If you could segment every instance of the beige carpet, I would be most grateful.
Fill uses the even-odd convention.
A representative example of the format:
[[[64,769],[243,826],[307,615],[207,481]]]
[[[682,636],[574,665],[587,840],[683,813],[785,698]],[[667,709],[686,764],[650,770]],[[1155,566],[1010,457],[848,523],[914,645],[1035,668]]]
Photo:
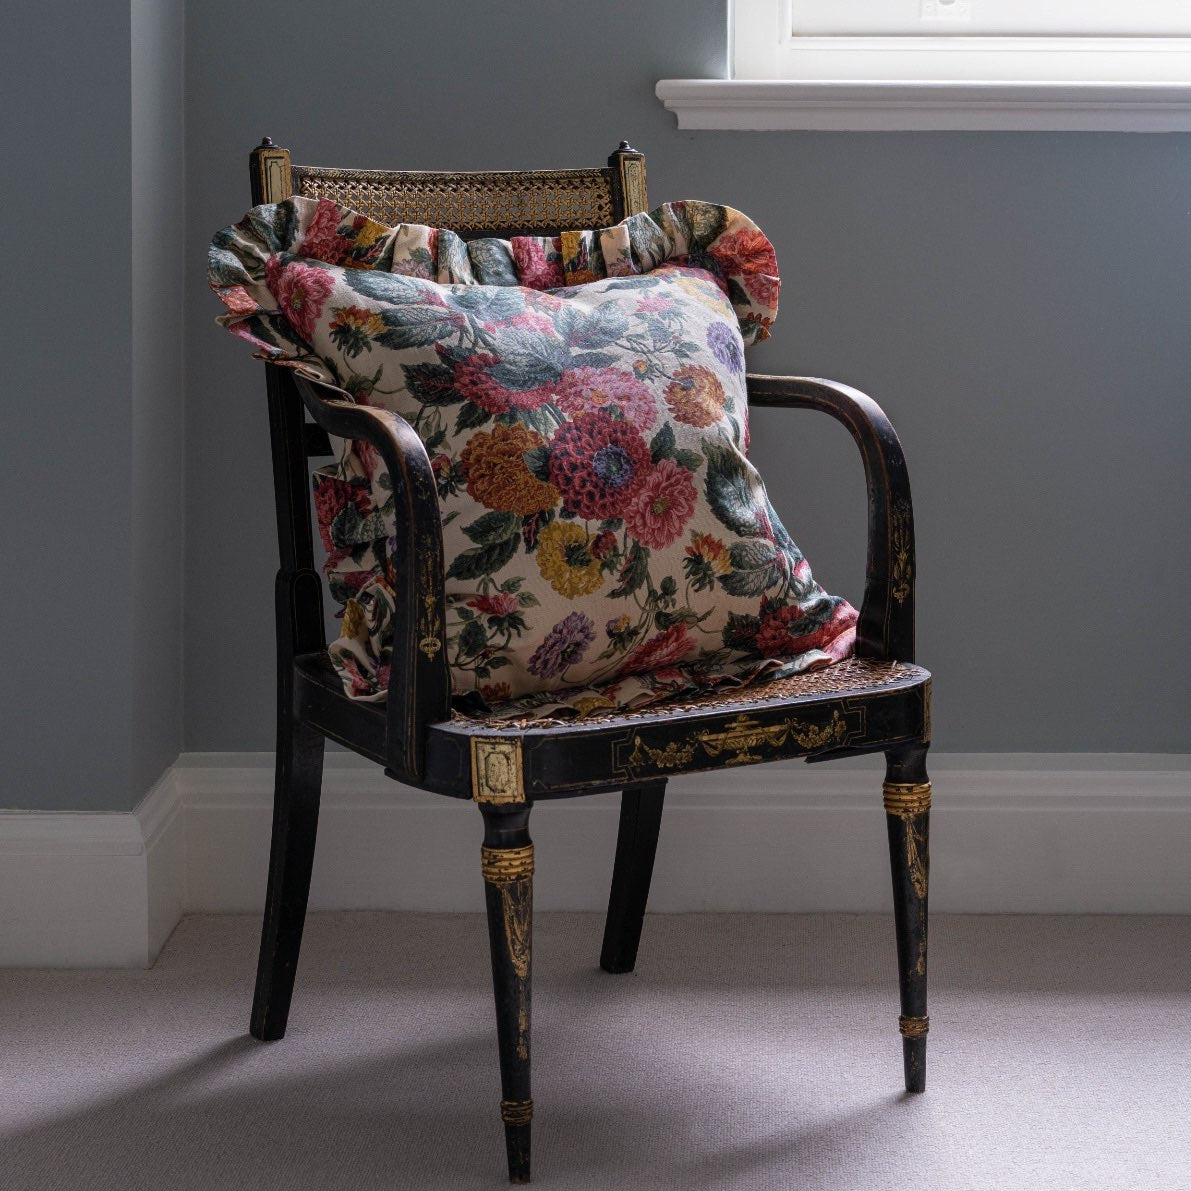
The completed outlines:
[[[602,922],[588,915],[539,915],[535,925],[535,1184],[574,1191],[722,1188],[936,1191],[1185,1191],[1191,1187],[1191,919],[936,917],[933,922],[930,1066],[926,1096],[903,1098],[890,922],[879,917],[678,916],[649,918],[637,975],[610,978],[595,967]],[[343,914],[311,917],[288,1038],[265,1046],[246,1037],[258,923],[248,918],[194,917],[183,921],[152,972],[0,972],[0,1186],[6,1191],[170,1191],[497,1188],[505,1183],[484,924],[473,916]]]

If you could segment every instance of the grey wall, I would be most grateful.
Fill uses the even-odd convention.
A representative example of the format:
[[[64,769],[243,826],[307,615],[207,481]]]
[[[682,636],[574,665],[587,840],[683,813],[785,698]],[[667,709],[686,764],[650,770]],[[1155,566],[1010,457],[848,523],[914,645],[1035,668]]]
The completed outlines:
[[[132,0],[131,142],[132,146],[132,567],[134,638],[133,673],[132,791],[143,793],[179,753],[182,742],[182,611],[184,427],[183,359],[185,250],[182,233],[185,205],[183,90],[184,0]]]
[[[189,749],[256,749],[270,746],[272,534],[262,376],[243,346],[209,325],[217,305],[202,289],[202,250],[210,234],[246,208],[245,152],[265,132],[309,163],[424,168],[541,167],[599,162],[622,136],[647,152],[652,201],[698,196],[743,208],[774,238],[783,275],[782,309],[773,340],[751,354],[753,369],[835,376],[872,392],[891,414],[909,453],[919,521],[920,659],[936,673],[935,747],[963,751],[1068,750],[1187,751],[1191,633],[1182,603],[1191,573],[1187,524],[1191,430],[1191,137],[1174,135],[1022,134],[776,134],[680,132],[651,92],[657,78],[723,74],[723,0],[402,4],[340,4],[332,20],[315,0],[284,4],[192,4],[188,27],[189,218],[186,742]],[[825,583],[858,599],[863,574],[863,476],[846,433],[812,414],[757,412],[753,451],[781,512]]]
[[[181,675],[177,628],[180,612],[180,346],[176,266],[166,245],[180,214],[159,209],[156,178],[177,167],[181,155],[180,0],[158,5],[101,0],[88,4],[54,2],[28,7],[5,24],[0,63],[6,98],[1,113],[9,215],[2,221],[5,432],[8,448],[0,474],[3,644],[0,648],[0,807],[127,809],[139,799],[181,745]],[[156,303],[166,310],[165,345],[156,345],[145,316]]]

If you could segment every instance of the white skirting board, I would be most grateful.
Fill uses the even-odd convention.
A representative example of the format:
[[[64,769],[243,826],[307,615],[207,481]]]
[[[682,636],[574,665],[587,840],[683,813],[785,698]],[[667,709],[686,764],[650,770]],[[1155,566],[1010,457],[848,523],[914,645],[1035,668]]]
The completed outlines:
[[[148,966],[184,912],[261,912],[266,881],[273,773],[269,754],[183,754],[133,813],[118,814],[0,812],[0,966]],[[1036,913],[1191,913],[1191,756],[1136,754],[934,754],[929,760],[933,784],[931,908],[943,912]],[[879,757],[810,766],[796,761],[680,778],[670,782],[650,903],[654,911],[867,912],[891,907]],[[388,781],[378,767],[339,753],[328,755],[310,908],[469,911],[483,908],[479,865],[480,818],[471,803],[418,792]],[[541,804],[530,821],[536,850],[535,904],[540,909],[602,910],[606,904],[618,814],[617,794]]]

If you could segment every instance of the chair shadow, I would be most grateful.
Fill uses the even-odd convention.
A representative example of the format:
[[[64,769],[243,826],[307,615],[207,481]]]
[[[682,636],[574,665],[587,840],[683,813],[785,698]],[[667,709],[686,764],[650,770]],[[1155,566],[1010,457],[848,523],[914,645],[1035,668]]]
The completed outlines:
[[[213,1188],[370,1191],[506,1185],[502,1134],[495,1109],[493,1045],[486,1029],[422,1044],[306,1074],[260,1072],[260,1057],[275,1046],[243,1036],[217,1044],[168,1073],[4,1139],[4,1191],[52,1191],[74,1189],[209,1191]],[[536,1181],[555,1187],[638,1186],[678,1189],[726,1186],[776,1162],[793,1173],[809,1158],[818,1166],[834,1151],[845,1169],[853,1144],[858,1152],[874,1142],[874,1116],[886,1118],[891,1139],[903,1128],[897,1095],[877,1097],[864,1109],[784,1129],[776,1107],[771,1135],[695,1156],[671,1141],[691,1128],[692,1097],[613,1093],[571,1068],[564,1076],[566,1086],[539,1107],[535,1140]],[[603,1072],[601,1081],[614,1082],[614,1072]]]

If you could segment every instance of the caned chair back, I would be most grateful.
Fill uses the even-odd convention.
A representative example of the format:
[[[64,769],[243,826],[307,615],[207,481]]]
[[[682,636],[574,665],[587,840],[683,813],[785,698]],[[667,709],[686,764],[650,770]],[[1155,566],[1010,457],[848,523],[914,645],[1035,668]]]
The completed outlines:
[[[468,172],[437,172],[346,169],[292,164],[289,152],[266,140],[252,155],[253,203],[276,202],[293,194],[333,201],[383,224],[414,223],[451,229],[467,240],[485,236],[556,235],[566,230],[607,227],[648,208],[644,157],[625,142],[609,157],[607,166],[586,169]]]

